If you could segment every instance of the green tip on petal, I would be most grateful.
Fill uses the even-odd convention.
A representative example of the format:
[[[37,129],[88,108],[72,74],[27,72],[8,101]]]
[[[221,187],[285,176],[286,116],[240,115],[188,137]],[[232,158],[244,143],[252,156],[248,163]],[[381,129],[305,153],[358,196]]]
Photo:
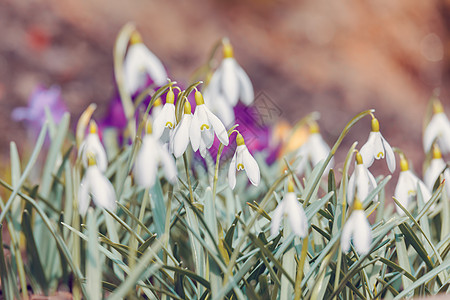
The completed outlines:
[[[200,105],[204,104],[204,101],[203,96],[200,91],[197,90],[195,93],[195,97],[196,105]]]
[[[374,132],[379,132],[379,121],[375,118],[373,118],[371,122],[371,131]]]
[[[245,142],[243,136],[239,133],[237,133],[236,140],[237,147],[238,146],[245,145]]]

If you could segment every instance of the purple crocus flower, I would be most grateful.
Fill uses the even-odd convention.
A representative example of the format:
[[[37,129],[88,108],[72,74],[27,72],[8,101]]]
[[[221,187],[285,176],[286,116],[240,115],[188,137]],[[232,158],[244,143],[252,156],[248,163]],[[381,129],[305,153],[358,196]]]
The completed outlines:
[[[55,123],[59,123],[63,115],[68,110],[61,97],[61,90],[59,86],[54,85],[47,89],[45,87],[38,85],[35,89],[29,99],[28,106],[15,108],[12,112],[11,116],[13,120],[25,122],[27,129],[33,132],[40,130],[46,120],[45,108],[48,107]]]

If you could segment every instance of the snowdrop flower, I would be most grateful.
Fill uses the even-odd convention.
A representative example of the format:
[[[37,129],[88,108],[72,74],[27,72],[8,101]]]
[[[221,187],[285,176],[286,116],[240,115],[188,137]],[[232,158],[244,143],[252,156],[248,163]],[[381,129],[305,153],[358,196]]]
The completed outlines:
[[[361,255],[365,255],[369,253],[372,240],[372,235],[370,225],[367,219],[363,210],[362,204],[357,197],[354,203],[354,209],[350,216],[344,225],[341,237],[341,249],[347,254],[350,250],[351,246],[351,242],[352,242],[357,252]]]
[[[158,97],[153,104],[151,111],[151,114],[152,120],[155,120],[158,115],[162,112],[163,106],[162,99],[159,97]]]
[[[235,122],[235,118],[236,118],[233,106],[229,104],[227,100],[225,99],[223,95],[217,94],[212,96],[211,90],[206,88],[204,92],[204,98],[206,106],[222,121],[227,128],[231,127]]]
[[[250,153],[241,134],[237,132],[236,141],[237,147],[234,155],[230,164],[228,175],[229,185],[231,189],[234,189],[236,182],[236,170],[245,170],[246,173],[250,181],[253,185],[258,186],[260,181],[260,172],[259,167],[256,161]]]
[[[358,151],[356,154],[356,162],[355,169],[349,180],[348,187],[347,201],[349,206],[353,204],[353,199],[356,197],[363,200],[375,189],[377,185],[376,181],[374,177],[363,163],[362,155]],[[379,196],[375,196],[374,201],[377,201],[378,197]]]
[[[442,158],[442,155],[439,148],[436,143],[435,145],[434,143],[433,150],[433,157],[431,161],[429,166],[425,172],[424,177],[424,181],[429,190],[432,191],[433,189],[434,184],[446,167],[446,164]]]
[[[206,154],[206,150],[210,148],[214,141],[214,133],[216,134],[220,142],[226,146],[228,145],[229,141],[228,133],[223,124],[209,109],[204,103],[202,94],[197,90],[195,93],[196,108],[192,119],[189,133],[190,133],[191,144],[194,151],[200,150],[200,154],[204,157]]]
[[[323,139],[320,133],[318,124],[314,122],[310,126],[310,134],[307,140],[299,149],[297,153],[297,157],[300,157],[300,161],[296,169],[296,173],[300,175],[304,173],[306,165],[309,159],[311,162],[313,167],[317,165],[320,162],[326,159],[330,152],[330,148]],[[332,167],[334,163],[333,157],[328,164],[324,174],[326,174],[331,167]]]
[[[297,199],[292,182],[289,182],[288,189],[288,193],[284,196],[283,200],[279,203],[275,210],[273,214],[271,228],[271,235],[278,234],[282,219],[285,214],[289,219],[292,232],[299,237],[304,238],[307,236],[308,231],[308,227],[307,218],[304,210],[302,206]]]
[[[142,144],[135,161],[134,172],[135,179],[137,184],[146,188],[151,188],[154,184],[157,177],[158,165],[162,164],[164,169],[165,175],[168,181],[174,184],[177,178],[177,171],[174,159],[161,144],[157,138],[153,136],[152,131],[151,123],[147,120],[146,129],[146,133],[142,140]]]
[[[193,116],[192,117],[191,106],[189,102],[190,101],[186,101],[184,105],[184,113],[179,124],[176,128],[174,132],[173,138],[171,143],[170,143],[172,147],[172,151],[176,158],[181,157],[186,150],[189,144],[190,138],[190,129]]]
[[[80,185],[78,195],[78,208],[81,216],[85,216],[91,200],[92,199],[96,206],[113,211],[116,209],[116,196],[114,188],[110,181],[104,176],[98,166],[96,165],[95,154],[91,152],[87,152],[88,166]]]
[[[372,165],[375,159],[379,160],[386,157],[387,164],[390,171],[392,173],[394,172],[396,167],[395,160],[395,156],[393,151],[391,147],[387,141],[383,137],[379,130],[379,123],[377,119],[372,115],[371,130],[367,141],[360,150],[362,157],[364,165],[368,168]]]
[[[437,140],[438,143],[444,154],[450,153],[450,122],[445,114],[442,106],[440,102],[436,100],[433,104],[433,116],[427,126],[424,133],[423,140],[423,144],[425,152],[428,152],[431,148],[434,141]]]
[[[89,133],[83,142],[80,146],[78,153],[78,157],[81,157],[81,159],[85,168],[89,167],[88,166],[88,159],[87,154],[90,153],[93,155],[99,170],[102,172],[106,172],[108,162],[106,153],[104,148],[100,141],[97,124],[91,119]]]
[[[130,44],[124,62],[124,73],[125,87],[130,94],[133,94],[145,85],[147,80],[147,75],[150,76],[153,81],[158,87],[165,83],[168,76],[164,67],[160,60],[142,43],[142,38],[138,32],[134,32],[131,37]]]
[[[415,175],[409,170],[409,166],[407,161],[405,157],[401,157],[400,163],[401,173],[400,171],[398,182],[394,194],[396,199],[401,203],[403,207],[408,208],[410,205],[413,197],[417,195],[417,188],[419,185],[424,202],[426,202],[431,198],[431,194],[424,182],[423,182]],[[396,205],[397,212],[401,215],[405,214],[402,209]]]
[[[252,83],[248,76],[234,58],[233,53],[233,48],[228,40],[229,39],[223,39],[223,60],[216,72],[212,75],[211,80],[205,91],[210,97],[209,101],[213,102],[217,100],[221,101],[225,100],[232,107],[236,106],[240,98],[245,105],[249,105],[253,102],[254,96]]]
[[[160,139],[163,144],[168,143],[170,138],[170,133],[174,128],[176,121],[174,99],[174,92],[170,88],[166,96],[166,102],[163,107],[159,113],[155,118],[153,124],[153,135],[155,139]]]

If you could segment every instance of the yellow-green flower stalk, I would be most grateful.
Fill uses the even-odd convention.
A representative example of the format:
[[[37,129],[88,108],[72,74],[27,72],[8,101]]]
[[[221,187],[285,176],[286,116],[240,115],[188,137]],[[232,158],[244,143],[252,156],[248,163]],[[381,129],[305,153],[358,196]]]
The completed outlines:
[[[256,161],[250,153],[245,143],[243,136],[239,133],[237,133],[236,140],[237,147],[234,155],[230,164],[228,175],[228,179],[230,188],[234,189],[236,182],[236,171],[245,170],[246,173],[250,181],[253,185],[258,186],[260,181],[260,172],[259,167]]]

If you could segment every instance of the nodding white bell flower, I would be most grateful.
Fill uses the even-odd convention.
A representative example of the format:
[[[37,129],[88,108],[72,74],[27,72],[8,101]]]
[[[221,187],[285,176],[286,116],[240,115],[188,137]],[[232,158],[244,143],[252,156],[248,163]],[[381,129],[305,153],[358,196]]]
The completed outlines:
[[[356,162],[355,169],[349,180],[348,185],[347,201],[349,206],[352,205],[354,198],[356,197],[359,199],[363,200],[376,188],[377,184],[375,178],[365,166],[364,167],[363,160],[361,155],[358,151],[356,154]],[[378,197],[379,196],[375,196],[373,201],[377,201]]]
[[[234,189],[236,182],[236,171],[245,170],[246,174],[250,181],[253,185],[258,186],[260,182],[260,172],[259,167],[256,161],[250,153],[241,134],[237,132],[236,141],[237,147],[234,155],[230,164],[228,175],[229,185],[231,189]]]
[[[271,235],[276,235],[279,231],[283,215],[284,217],[286,214],[289,220],[292,232],[297,236],[303,238],[307,237],[308,229],[308,224],[306,215],[302,205],[299,202],[294,191],[293,183],[289,182],[288,188],[288,192],[281,201],[276,208],[274,212],[272,217],[271,230]]]
[[[442,106],[440,102],[436,100],[433,104],[433,115],[424,132],[423,139],[423,144],[425,152],[429,152],[435,139],[437,141],[441,149],[443,154],[450,153],[450,122],[445,114]]]
[[[223,98],[233,107],[238,103],[239,99],[246,105],[250,105],[254,99],[254,93],[252,84],[247,74],[240,66],[235,59],[233,53],[233,49],[228,39],[223,39],[223,59],[219,67],[212,76],[209,84],[204,91],[212,98],[207,101],[216,101],[216,98]]]
[[[166,102],[163,107],[159,113],[155,118],[153,122],[153,136],[158,139],[160,139],[163,144],[168,143],[170,139],[170,135],[175,126],[176,121],[174,99],[175,96],[171,88],[166,94]]]
[[[200,154],[205,157],[207,148],[208,149],[212,146],[214,139],[214,133],[216,134],[220,142],[226,146],[229,144],[229,137],[224,125],[209,109],[204,103],[202,94],[197,90],[195,93],[196,106],[194,114],[192,118],[190,129],[190,138],[192,147],[194,151],[200,150]]]
[[[157,56],[150,51],[142,42],[142,38],[138,32],[134,32],[130,39],[130,45],[124,60],[124,73],[125,87],[129,94],[133,94],[145,85],[147,80],[147,75],[151,76],[150,77],[157,86],[162,86],[167,80],[167,73],[163,65]]]
[[[172,147],[172,151],[175,157],[178,158],[182,156],[185,152],[189,144],[190,138],[190,129],[193,116],[192,115],[190,102],[186,101],[184,105],[184,113],[182,117],[180,122],[176,128],[173,135],[172,142],[170,143]]]
[[[395,170],[396,166],[395,159],[395,155],[390,145],[385,139],[380,132],[379,127],[379,123],[377,119],[373,116],[371,124],[371,131],[368,139],[366,143],[362,147],[360,151],[363,161],[364,165],[368,168],[373,164],[375,158],[378,160],[386,157],[387,166],[392,174]]]
[[[425,172],[424,177],[424,181],[429,190],[432,191],[433,189],[434,184],[446,167],[446,164],[442,158],[442,155],[439,148],[436,144],[434,144],[433,149],[433,156],[429,166]]]
[[[108,162],[106,153],[104,148],[100,140],[98,133],[98,127],[95,121],[91,120],[90,124],[89,133],[86,137],[80,146],[78,153],[78,157],[81,157],[82,162],[85,168],[89,167],[88,166],[88,159],[87,154],[90,153],[95,157],[96,164],[101,172],[105,172],[107,168]]]
[[[353,208],[353,211],[348,219],[344,225],[341,237],[341,248],[343,252],[348,253],[351,247],[352,242],[357,252],[361,255],[365,255],[369,253],[372,240],[372,235],[370,225],[367,219],[363,210],[362,203],[356,197]]]
[[[300,161],[296,169],[296,173],[300,175],[304,173],[306,165],[310,160],[313,167],[317,165],[320,162],[326,159],[330,152],[330,148],[326,142],[325,142],[320,134],[320,132],[318,124],[314,122],[315,123],[310,124],[310,134],[307,140],[299,149],[295,157],[300,157]],[[325,175],[334,164],[334,158],[332,158],[328,164],[324,173]]]
[[[158,97],[153,104],[151,111],[151,116],[152,120],[155,120],[158,115],[160,115],[161,112],[163,108],[162,98]]]
[[[88,162],[88,166],[79,188],[78,197],[78,209],[81,216],[85,216],[91,200],[92,199],[96,206],[113,211],[116,209],[116,196],[114,188],[110,181],[105,177],[96,164],[95,158],[95,154],[91,152],[87,152]]]
[[[158,139],[153,136],[152,131],[151,123],[147,120],[146,129],[146,133],[142,140],[142,145],[136,157],[134,168],[134,175],[136,183],[141,186],[147,188],[153,187],[157,178],[158,166],[162,163],[166,179],[172,184],[176,183],[177,177],[177,171],[175,162],[173,158],[163,146]]]
[[[417,187],[419,186],[424,203],[425,202],[429,201],[431,197],[431,194],[425,183],[418,178],[409,168],[408,162],[405,157],[401,157],[400,163],[401,173],[400,171],[398,182],[394,192],[395,197],[405,208],[409,207],[411,203],[413,198],[417,195]],[[399,214],[403,215],[404,213],[402,209],[396,205],[396,209]]]

